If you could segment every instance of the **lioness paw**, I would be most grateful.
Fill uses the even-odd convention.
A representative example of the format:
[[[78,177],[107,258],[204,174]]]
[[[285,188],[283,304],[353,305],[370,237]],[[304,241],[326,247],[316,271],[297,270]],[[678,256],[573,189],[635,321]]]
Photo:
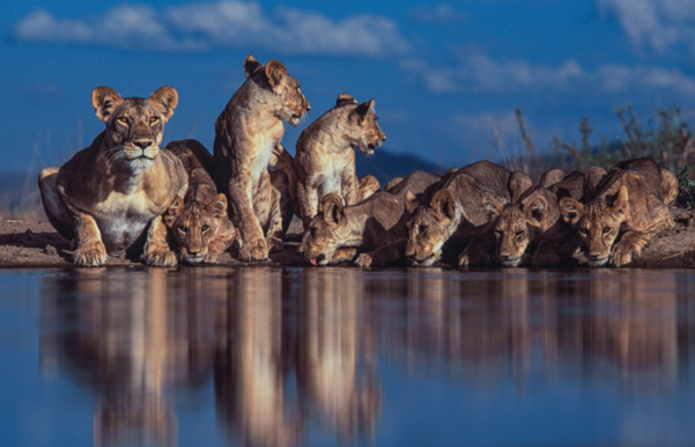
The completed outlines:
[[[241,261],[246,262],[263,261],[268,258],[268,249],[266,243],[264,239],[259,239],[255,241],[250,241],[247,245],[246,242],[239,252],[239,257]]]
[[[357,266],[364,268],[368,268],[372,266],[373,260],[372,256],[366,253],[363,253],[358,256],[356,260],[354,261]]]
[[[204,258],[202,262],[206,264],[217,264],[220,262],[222,253],[215,252],[211,250],[209,250],[207,254]]]
[[[73,254],[73,260],[76,265],[92,267],[100,266],[104,264],[108,258],[105,247],[101,241],[98,241],[87,246],[83,246],[77,249]]]
[[[282,251],[284,248],[284,242],[280,239],[274,236],[270,236],[266,239],[266,243],[270,253]]]
[[[470,265],[470,258],[469,254],[464,252],[459,255],[458,262],[459,267],[466,268]]]
[[[618,267],[628,264],[638,257],[640,254],[640,250],[636,247],[632,245],[627,243],[623,244],[619,242],[619,243],[615,245],[609,259],[611,265]]]
[[[150,266],[163,267],[175,267],[177,264],[177,260],[176,256],[174,252],[169,250],[154,250],[145,254],[144,259],[146,264]]]

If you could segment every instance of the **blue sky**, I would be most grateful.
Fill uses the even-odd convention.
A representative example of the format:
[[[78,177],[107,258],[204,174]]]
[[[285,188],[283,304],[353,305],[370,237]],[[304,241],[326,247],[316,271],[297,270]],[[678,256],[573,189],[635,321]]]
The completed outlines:
[[[90,104],[91,89],[99,85],[109,85],[124,96],[146,96],[162,85],[170,84],[179,91],[180,103],[165,132],[165,141],[193,136],[211,149],[215,119],[244,79],[243,60],[251,52],[263,63],[272,57],[281,60],[300,83],[313,108],[305,122],[294,130],[288,124],[283,144],[292,151],[300,131],[334,104],[337,94],[347,91],[362,102],[374,96],[381,125],[388,138],[384,147],[393,152],[415,153],[446,166],[460,165],[482,158],[500,158],[500,144],[508,154],[520,145],[513,109],[521,106],[537,146],[546,147],[554,136],[578,141],[578,122],[585,115],[597,122],[595,137],[619,138],[622,130],[613,110],[629,103],[646,116],[658,107],[677,105],[690,114],[695,96],[695,0],[508,0],[476,0],[452,2],[398,1],[221,1],[199,2],[191,0],[128,2],[27,0],[5,4],[0,18],[2,69],[0,73],[0,151],[3,161],[0,170],[25,170],[59,163],[87,144],[103,129]]]

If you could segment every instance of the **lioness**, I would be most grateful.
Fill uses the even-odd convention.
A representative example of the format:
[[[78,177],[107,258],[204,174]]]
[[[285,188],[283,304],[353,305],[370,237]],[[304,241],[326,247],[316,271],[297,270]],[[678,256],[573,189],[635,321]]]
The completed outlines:
[[[321,116],[302,132],[297,142],[296,148],[295,165],[297,176],[297,194],[300,216],[306,228],[313,217],[317,214],[319,205],[323,197],[330,193],[336,193],[347,206],[359,203],[363,195],[360,183],[355,172],[355,157],[354,148],[368,156],[373,155],[374,149],[382,144],[386,137],[379,126],[374,111],[374,98],[360,105],[350,94],[344,93],[337,97],[336,105]]]
[[[473,235],[479,234],[485,226],[496,218],[499,212],[489,199],[493,198],[499,203],[505,204],[511,200],[509,188],[516,190],[530,186],[530,178],[522,178],[522,174],[512,177],[511,172],[503,167],[488,161],[480,161],[459,169],[450,171],[439,184],[429,203],[419,206],[408,224],[409,232],[406,254],[412,265],[429,266],[440,258],[445,242],[449,250],[459,253]],[[510,185],[510,177],[513,181]]]
[[[595,267],[609,263],[616,267],[624,265],[639,257],[641,251],[655,234],[675,224],[667,206],[675,202],[678,192],[678,184],[675,175],[667,169],[660,167],[651,159],[642,158],[617,163],[599,183],[584,204],[570,197],[563,198],[559,204],[563,219],[577,231],[582,239],[582,250],[590,266]]]
[[[281,219],[273,217],[279,215],[280,195],[271,185],[268,168],[284,133],[283,120],[297,126],[303,115],[310,109],[310,105],[302,93],[298,82],[288,74],[284,65],[276,60],[269,61],[265,67],[250,54],[245,61],[244,67],[247,79],[231,98],[225,109],[218,118],[215,125],[214,157],[219,187],[228,195],[231,219],[240,234],[241,244],[239,256],[242,261],[259,261],[267,258],[269,245],[275,250],[283,248]]]
[[[306,229],[298,253],[311,260],[312,264],[325,265],[354,259],[359,251],[371,250],[362,254],[355,260],[356,264],[364,267],[385,265],[402,257],[407,236],[406,224],[410,214],[416,207],[419,201],[430,195],[440,177],[423,171],[417,171],[404,179],[389,192],[384,191],[378,192],[360,204],[344,207],[342,199],[338,194],[332,193],[324,197],[322,209],[310,222]]]
[[[505,206],[490,199],[500,214],[493,226],[492,230],[496,240],[496,258],[504,266],[511,267],[530,262],[533,267],[551,267],[561,265],[563,256],[569,258],[578,246],[570,244],[571,231],[560,217],[558,198],[571,197],[578,200],[583,196],[584,175],[578,172],[567,174],[559,170],[547,171],[541,179],[540,184],[527,191],[517,200]]]
[[[45,168],[39,175],[39,186],[45,211],[52,225],[66,238],[76,240],[76,249],[73,254],[75,265],[98,266],[104,264],[108,256],[120,255],[130,248],[140,246],[134,242],[146,236],[142,257],[148,265],[163,266],[176,266],[176,257],[167,244],[167,231],[161,216],[177,197],[183,197],[187,187],[187,174],[180,160],[168,151],[160,148],[165,123],[171,117],[178,102],[178,95],[174,88],[165,86],[152,93],[149,98],[123,98],[110,87],[97,87],[92,93],[92,103],[99,119],[105,123],[106,129],[86,148],[77,153],[61,167]]]
[[[204,146],[195,140],[182,140],[169,143],[166,147],[181,160],[189,176],[189,186],[185,198],[177,197],[174,203],[164,215],[165,224],[169,227],[179,245],[179,257],[182,262],[188,264],[208,263],[215,264],[219,262],[221,256],[235,240],[236,231],[227,214],[228,203],[225,195],[217,192],[215,183],[211,176],[213,165],[213,157]]]

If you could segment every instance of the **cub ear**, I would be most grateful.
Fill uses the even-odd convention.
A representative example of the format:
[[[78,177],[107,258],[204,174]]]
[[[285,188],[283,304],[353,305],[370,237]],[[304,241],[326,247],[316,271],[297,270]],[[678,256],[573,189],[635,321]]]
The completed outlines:
[[[547,214],[548,205],[546,199],[541,196],[536,196],[529,200],[524,206],[524,211],[531,224],[535,226],[540,226],[542,222],[545,218]]]
[[[561,181],[568,175],[564,170],[557,168],[554,169],[551,169],[543,173],[539,181],[539,185],[544,188],[548,189],[552,186]]]
[[[172,86],[163,86],[151,94],[149,99],[153,105],[163,117],[166,122],[173,114],[178,102],[178,93]]]
[[[487,222],[491,222],[495,220],[498,216],[502,214],[504,208],[503,204],[498,201],[493,197],[487,196],[483,201],[483,211],[485,215]]]
[[[262,64],[257,61],[253,55],[249,54],[246,58],[244,64],[244,70],[247,79],[254,74],[258,70],[263,68]]]
[[[455,218],[456,212],[456,200],[452,192],[448,189],[443,189],[436,192],[433,196],[430,202],[430,207],[440,216],[447,219],[452,220]]]
[[[419,204],[416,195],[409,190],[406,192],[405,199],[405,204],[406,208],[409,213],[413,213],[417,208]]]
[[[533,182],[528,174],[524,173],[520,171],[514,171],[510,176],[508,183],[508,190],[510,193],[511,202],[513,203],[517,201],[523,194],[533,186]]]
[[[276,60],[271,60],[266,64],[265,70],[266,76],[271,87],[275,92],[276,90],[283,79],[287,75],[287,71],[284,65],[280,62]]]
[[[327,195],[323,198],[322,205],[324,219],[328,224],[338,225],[345,217],[342,199],[336,193],[332,193]]]
[[[111,87],[101,86],[93,89],[91,101],[97,116],[105,124],[113,112],[123,101],[122,97],[114,90]]]
[[[350,115],[353,119],[362,124],[371,110],[374,114],[375,101],[373,98],[368,101],[361,104],[352,111]]]
[[[598,167],[592,167],[585,173],[583,191],[585,198],[594,191],[602,180],[606,177],[607,173],[604,168]]]
[[[171,228],[173,224],[177,217],[183,213],[184,209],[184,202],[182,198],[178,196],[176,196],[175,200],[163,216],[164,223],[167,227]]]
[[[221,193],[213,198],[206,208],[212,213],[214,218],[222,218],[227,215],[228,203],[225,194]]]
[[[615,213],[620,213],[626,215],[629,210],[628,191],[626,186],[622,185],[620,188],[616,198],[613,202],[612,209]]]
[[[344,104],[357,104],[357,100],[351,95],[347,93],[341,93],[337,98],[336,102],[336,106],[338,106]]]
[[[562,218],[565,222],[573,227],[577,224],[583,213],[583,205],[578,201],[570,197],[563,197],[559,203],[560,211]]]

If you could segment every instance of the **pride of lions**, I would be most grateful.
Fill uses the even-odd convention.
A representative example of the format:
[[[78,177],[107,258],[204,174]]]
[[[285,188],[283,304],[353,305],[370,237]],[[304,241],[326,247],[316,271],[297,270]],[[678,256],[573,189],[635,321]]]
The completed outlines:
[[[594,167],[585,173],[549,170],[536,185],[528,175],[485,160],[450,170],[442,176],[420,171],[390,181],[383,191],[374,176],[356,177],[355,149],[368,156],[387,138],[377,123],[373,98],[362,104],[346,92],[338,96],[336,104],[301,133],[294,158],[281,146],[285,122],[297,126],[310,107],[297,82],[276,59],[263,65],[249,54],[243,66],[247,77],[216,121],[213,154],[195,140],[174,141],[161,148],[165,123],[171,118],[178,103],[177,90],[166,85],[145,98],[123,98],[110,87],[97,87],[92,94],[92,105],[106,129],[62,166],[45,168],[38,177],[45,213],[58,232],[74,242],[73,263],[82,266],[102,266],[109,256],[137,255],[149,266],[173,266],[177,264],[218,263],[222,254],[236,245],[239,260],[247,262],[267,260],[269,252],[283,250],[285,234],[294,215],[301,219],[304,231],[298,253],[314,266],[349,262],[366,268],[404,262],[414,266],[429,266],[439,261],[465,266],[573,266],[582,255],[590,266],[621,266],[632,262],[656,233],[675,224],[668,208],[679,194],[676,176],[650,159],[620,161],[609,171]]]

